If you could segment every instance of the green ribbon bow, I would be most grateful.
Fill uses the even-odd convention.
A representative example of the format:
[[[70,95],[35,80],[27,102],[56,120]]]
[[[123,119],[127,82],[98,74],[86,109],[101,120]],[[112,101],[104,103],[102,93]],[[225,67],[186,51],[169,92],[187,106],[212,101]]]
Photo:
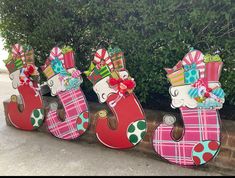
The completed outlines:
[[[22,46],[24,50],[24,52],[29,51],[33,49],[32,46],[25,44]]]
[[[114,55],[115,53],[119,53],[123,51],[118,47],[114,47],[113,49],[110,45],[108,48],[108,52],[110,56]]]
[[[217,54],[213,56],[210,54],[206,54],[204,57],[204,61],[205,63],[214,62],[222,62],[222,60],[218,54]]]
[[[72,47],[68,46],[64,46],[61,51],[62,51],[63,54],[65,54],[71,51],[73,51]]]
[[[91,62],[91,63],[88,70],[83,72],[86,76],[89,76],[91,72],[92,72],[95,67],[95,66],[93,62]]]

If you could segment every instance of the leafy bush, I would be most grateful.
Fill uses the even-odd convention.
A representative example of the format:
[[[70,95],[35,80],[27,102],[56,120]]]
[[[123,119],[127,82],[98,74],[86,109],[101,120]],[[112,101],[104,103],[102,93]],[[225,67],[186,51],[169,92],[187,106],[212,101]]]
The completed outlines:
[[[173,67],[189,50],[191,46],[206,53],[212,53],[219,50],[224,61],[224,66],[221,81],[223,87],[227,94],[226,100],[231,104],[235,104],[235,35],[235,4],[233,0],[146,0],[139,1],[133,0],[86,0],[29,0],[0,0],[0,26],[1,34],[6,40],[6,48],[9,48],[11,44],[18,42],[31,44],[36,50],[38,67],[43,64],[51,48],[56,45],[61,46],[65,44],[72,45],[76,51],[77,67],[82,70],[88,69],[91,58],[93,48],[100,46],[107,47],[107,43],[101,41],[109,41],[113,45],[117,45],[124,50],[127,61],[127,68],[136,81],[137,85],[135,92],[143,104],[149,106],[159,99],[156,97],[162,95],[169,99],[168,89],[170,85],[167,81],[166,74],[163,67]],[[86,79],[82,87],[91,100],[95,96],[90,83]]]

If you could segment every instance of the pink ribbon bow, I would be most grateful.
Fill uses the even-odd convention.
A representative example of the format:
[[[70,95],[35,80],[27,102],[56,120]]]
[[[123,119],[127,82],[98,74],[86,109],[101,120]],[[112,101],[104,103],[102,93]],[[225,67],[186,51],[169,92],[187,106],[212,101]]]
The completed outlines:
[[[72,76],[71,74],[72,78],[76,78],[80,77],[81,73],[81,71],[79,70],[75,70],[77,71],[72,72]]]
[[[170,74],[182,68],[182,61],[180,61],[172,68],[164,68],[168,75],[169,74]]]

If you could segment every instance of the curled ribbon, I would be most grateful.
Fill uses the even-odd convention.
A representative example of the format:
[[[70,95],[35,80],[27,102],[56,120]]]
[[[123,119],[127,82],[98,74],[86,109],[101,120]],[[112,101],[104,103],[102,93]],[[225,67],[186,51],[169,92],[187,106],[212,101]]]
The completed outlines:
[[[72,47],[68,46],[64,46],[61,50],[63,54],[65,54],[71,51],[73,51]]]
[[[95,67],[94,63],[92,61],[91,63],[88,70],[83,72],[86,76],[89,76]]]
[[[222,60],[218,54],[217,54],[213,56],[210,54],[206,54],[204,57],[204,61],[205,63],[214,62],[222,62]]]
[[[117,90],[122,94],[131,93],[132,91],[135,87],[135,83],[134,81],[130,79],[126,79],[118,78],[119,79],[114,78],[110,78],[108,82],[111,87],[116,86],[117,86]]]
[[[170,74],[182,68],[182,61],[180,61],[172,68],[164,68],[168,75],[169,74]]]

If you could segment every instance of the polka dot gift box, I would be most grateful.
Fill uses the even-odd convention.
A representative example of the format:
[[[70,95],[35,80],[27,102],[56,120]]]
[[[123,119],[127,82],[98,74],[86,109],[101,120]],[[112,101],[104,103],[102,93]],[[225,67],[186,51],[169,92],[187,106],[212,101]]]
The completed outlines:
[[[184,68],[185,69],[184,74],[185,80],[185,84],[191,84],[197,81],[199,77],[199,72],[196,68],[196,64],[194,63],[191,65],[185,65]]]

